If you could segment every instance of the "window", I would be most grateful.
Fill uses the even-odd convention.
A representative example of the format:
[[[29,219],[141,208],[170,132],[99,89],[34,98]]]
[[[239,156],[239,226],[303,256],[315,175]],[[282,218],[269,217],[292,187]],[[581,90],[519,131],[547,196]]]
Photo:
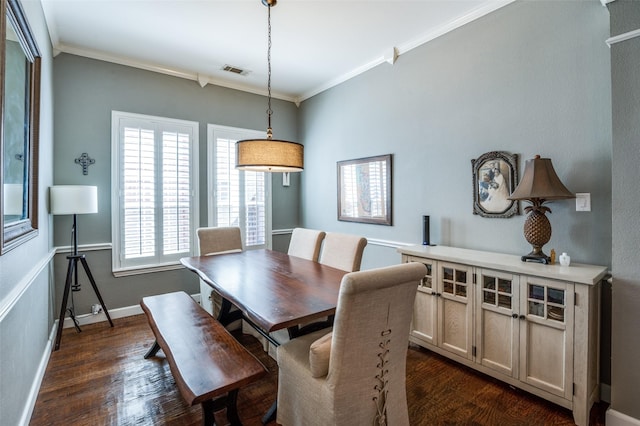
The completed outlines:
[[[268,174],[261,172],[239,171],[235,169],[236,155],[235,143],[239,140],[253,138],[264,138],[263,132],[220,126],[209,124],[208,131],[209,173],[208,177],[209,197],[209,226],[237,226],[241,229],[245,248],[253,249],[270,247],[270,216],[271,212],[270,181]]]
[[[179,259],[193,254],[195,229],[198,223],[198,188],[197,184],[198,170],[198,123],[179,120],[112,111],[112,221],[113,247],[112,258],[114,275],[118,276],[177,267]]]

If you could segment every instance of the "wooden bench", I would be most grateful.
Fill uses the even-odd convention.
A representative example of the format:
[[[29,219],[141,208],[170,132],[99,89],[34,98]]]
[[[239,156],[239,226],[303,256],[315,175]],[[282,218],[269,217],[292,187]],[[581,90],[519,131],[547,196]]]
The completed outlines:
[[[183,291],[154,296],[144,297],[140,304],[147,316],[151,328],[157,340],[144,357],[146,359],[155,355],[159,349],[163,350],[178,388],[189,405],[202,404],[203,424],[209,426],[215,424],[214,413],[226,408],[228,421],[233,425],[241,425],[236,406],[236,401],[239,388],[259,379],[267,372],[266,368],[224,328],[217,320],[212,317]]]

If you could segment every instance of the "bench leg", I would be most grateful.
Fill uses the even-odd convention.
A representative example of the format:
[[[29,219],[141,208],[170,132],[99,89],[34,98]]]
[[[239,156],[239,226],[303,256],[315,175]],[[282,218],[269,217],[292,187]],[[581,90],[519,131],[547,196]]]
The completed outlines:
[[[226,407],[227,419],[231,426],[242,426],[237,410],[237,403],[238,389],[229,391],[227,395],[217,399],[201,402],[203,418],[203,426],[215,426],[215,418],[214,413]]]
[[[154,344],[144,356],[144,359],[147,359],[156,355],[157,352],[161,349],[157,341],[155,341]]]

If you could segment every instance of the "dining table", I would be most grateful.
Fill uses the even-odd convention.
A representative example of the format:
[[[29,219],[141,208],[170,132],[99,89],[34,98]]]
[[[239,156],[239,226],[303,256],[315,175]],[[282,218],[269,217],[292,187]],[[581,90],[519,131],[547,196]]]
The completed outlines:
[[[330,325],[336,310],[341,280],[347,272],[317,262],[267,249],[260,249],[204,256],[186,257],[180,260],[183,266],[194,272],[222,298],[222,307],[217,317],[224,326],[240,318],[248,323],[275,346],[280,344],[271,337],[270,333],[277,330],[288,329],[290,339]],[[275,412],[275,403],[263,419],[263,424],[272,419]],[[231,304],[237,307],[238,311],[231,311]],[[299,324],[306,324],[302,329]]]

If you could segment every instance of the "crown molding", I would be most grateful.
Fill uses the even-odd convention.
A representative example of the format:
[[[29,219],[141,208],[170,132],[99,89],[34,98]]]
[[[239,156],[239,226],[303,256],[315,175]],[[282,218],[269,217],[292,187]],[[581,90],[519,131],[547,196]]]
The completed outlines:
[[[512,3],[517,0],[502,0],[498,1],[485,3],[465,15],[440,26],[416,39],[395,47],[394,54],[394,61],[390,62],[388,55],[382,55],[365,64],[314,89],[305,93],[298,98],[299,102],[303,101],[346,81],[375,67],[383,63],[395,63],[396,59],[403,54],[458,28],[459,28],[484,16]]]
[[[610,47],[614,44],[631,39],[638,37],[640,37],[640,29],[635,30],[631,31],[611,37],[606,40],[607,45]]]
[[[268,95],[266,90],[256,88],[248,85],[236,84],[220,79],[185,70],[172,68],[123,56],[111,55],[103,52],[90,49],[86,49],[75,46],[60,43],[53,47],[54,51],[66,53],[74,55],[127,66],[194,81],[203,87],[209,84],[264,96]],[[297,98],[289,96],[276,92],[272,92],[272,98],[293,102],[298,102]]]

